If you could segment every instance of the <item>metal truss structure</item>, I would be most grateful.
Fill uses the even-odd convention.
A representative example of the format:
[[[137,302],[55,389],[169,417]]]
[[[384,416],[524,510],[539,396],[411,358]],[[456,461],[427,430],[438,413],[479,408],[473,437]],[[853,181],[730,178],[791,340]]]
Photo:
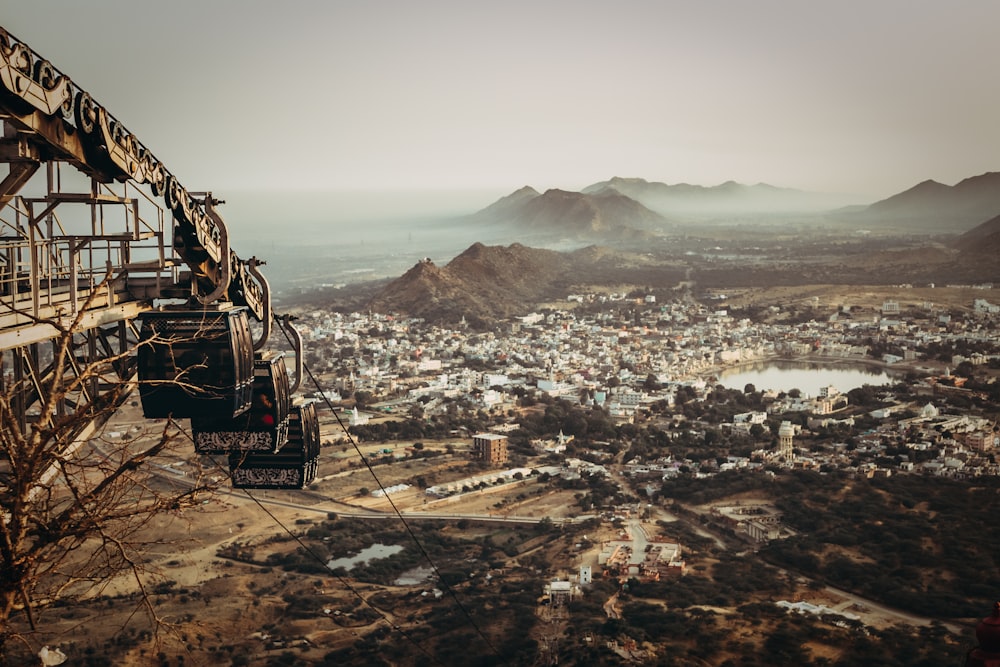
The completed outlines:
[[[57,414],[79,412],[82,406],[94,405],[94,414],[109,414],[110,389],[134,383],[136,364],[131,351],[138,337],[134,319],[161,299],[186,299],[203,305],[222,301],[245,307],[264,327],[255,349],[263,345],[271,328],[270,294],[256,258],[241,260],[231,248],[228,234],[211,193],[189,193],[148,148],[85,91],[27,45],[0,27],[0,117],[4,125],[0,146],[0,198],[0,388],[10,395],[18,424],[0,425],[21,428],[38,417],[39,406],[52,404]],[[56,374],[53,347],[72,329],[70,368]],[[103,370],[80,384],[81,370],[96,365]],[[92,425],[82,427],[75,440],[83,439]],[[126,394],[116,389],[113,400],[123,401]]]

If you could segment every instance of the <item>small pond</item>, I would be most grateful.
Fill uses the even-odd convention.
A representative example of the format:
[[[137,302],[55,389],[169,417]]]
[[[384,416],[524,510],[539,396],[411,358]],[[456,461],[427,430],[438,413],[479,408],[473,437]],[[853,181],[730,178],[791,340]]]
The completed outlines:
[[[431,580],[434,570],[430,567],[417,567],[403,573],[395,580],[394,585],[401,586],[413,586],[423,584]]]
[[[327,567],[332,570],[341,567],[349,570],[360,564],[365,564],[372,560],[383,558],[393,555],[402,551],[404,547],[397,545],[389,545],[375,544],[364,549],[354,556],[332,559],[327,563]]]

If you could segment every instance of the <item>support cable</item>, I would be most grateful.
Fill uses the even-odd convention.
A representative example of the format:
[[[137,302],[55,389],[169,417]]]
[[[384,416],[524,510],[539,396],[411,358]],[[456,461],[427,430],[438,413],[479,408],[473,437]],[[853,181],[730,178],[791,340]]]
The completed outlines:
[[[502,659],[501,655],[489,639],[475,621],[467,607],[463,604],[450,584],[443,578],[439,569],[393,501],[367,459],[361,451],[358,445],[337,412],[308,365],[303,362],[302,367],[318,393],[335,418],[364,465],[369,472],[408,534],[450,596],[461,611],[477,634],[481,637],[493,654]],[[289,344],[293,344],[287,332],[282,328],[286,339]]]
[[[335,578],[339,582],[362,603],[373,611],[392,629],[398,632],[424,655],[438,665],[444,665],[415,638],[397,624],[391,621],[382,610],[364,596],[346,579],[328,568],[326,561],[307,544],[289,527],[263,504],[260,499],[250,493],[249,489],[242,489],[243,493],[259,507],[269,518],[301,547],[303,551],[327,569],[329,575]],[[209,457],[219,471],[229,475],[229,470],[221,465],[213,455]],[[179,430],[186,436],[193,446],[194,442],[192,434],[178,423]]]
[[[388,625],[394,630],[398,632],[424,655],[436,664],[444,665],[416,639],[400,626],[389,619],[384,612],[367,599],[345,578],[330,570],[329,574],[337,579],[348,590],[372,610]],[[247,489],[243,489],[244,493],[281,528],[308,554],[326,567],[326,563],[319,554],[312,549],[293,531],[277,517],[256,497]]]

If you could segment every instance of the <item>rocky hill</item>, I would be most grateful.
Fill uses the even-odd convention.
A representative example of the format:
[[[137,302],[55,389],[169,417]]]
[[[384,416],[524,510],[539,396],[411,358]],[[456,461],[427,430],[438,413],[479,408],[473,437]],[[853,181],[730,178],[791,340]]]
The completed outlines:
[[[672,226],[670,221],[634,200],[614,190],[590,194],[551,189],[542,194],[527,186],[508,195],[470,217],[475,224],[509,224],[531,233],[555,235],[593,241],[640,236],[646,233],[665,231]]]
[[[559,252],[530,248],[517,243],[504,247],[475,243],[442,268],[427,259],[423,260],[379,291],[367,306],[377,312],[395,312],[436,321],[458,322],[463,316],[472,324],[529,312],[535,303],[563,291],[558,287],[567,285],[572,274],[570,256]]]
[[[644,253],[628,253],[599,246],[590,246],[566,253],[527,247],[517,243],[504,247],[476,243],[441,268],[428,259],[422,260],[399,278],[383,286],[369,301],[366,308],[375,312],[404,314],[434,322],[457,322],[464,317],[473,328],[487,325],[498,319],[530,313],[541,302],[564,298],[577,287],[588,284],[615,285],[658,282],[673,284],[682,279],[682,269],[659,266]]]
[[[907,190],[872,204],[862,211],[852,214],[858,221],[871,225],[894,225],[917,233],[962,233],[1000,214],[1000,172],[990,172],[965,179],[953,186],[945,185],[932,180],[926,180]]]
[[[1000,215],[997,216],[973,228],[956,239],[951,245],[966,255],[973,256],[991,257],[995,261],[1000,254]]]
[[[522,207],[531,201],[541,196],[540,192],[527,185],[498,200],[475,215],[480,218],[501,221],[516,220]]]

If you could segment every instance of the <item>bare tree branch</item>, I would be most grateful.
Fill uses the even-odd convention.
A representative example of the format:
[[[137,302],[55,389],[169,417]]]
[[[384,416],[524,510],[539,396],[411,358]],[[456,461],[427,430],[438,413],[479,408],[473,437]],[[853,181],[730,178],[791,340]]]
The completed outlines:
[[[143,555],[153,545],[168,543],[161,533],[148,534],[149,520],[195,505],[214,486],[198,476],[177,487],[158,481],[151,463],[184,444],[179,426],[169,418],[152,437],[101,441],[96,434],[135,387],[135,380],[118,372],[131,364],[135,348],[98,357],[76,357],[86,305],[72,319],[32,320],[53,327],[52,361],[31,360],[32,368],[46,366],[36,380],[17,380],[0,365],[0,648],[0,665],[4,664],[8,640],[31,644],[30,634],[37,630],[49,603],[87,598],[101,593],[125,574],[140,597],[135,613],[142,613],[158,628],[164,624],[151,601],[149,561]],[[25,420],[25,397],[30,397],[34,405]],[[187,387],[183,374],[175,381]],[[205,390],[191,385],[191,392]],[[98,385],[97,394],[87,389]]]

